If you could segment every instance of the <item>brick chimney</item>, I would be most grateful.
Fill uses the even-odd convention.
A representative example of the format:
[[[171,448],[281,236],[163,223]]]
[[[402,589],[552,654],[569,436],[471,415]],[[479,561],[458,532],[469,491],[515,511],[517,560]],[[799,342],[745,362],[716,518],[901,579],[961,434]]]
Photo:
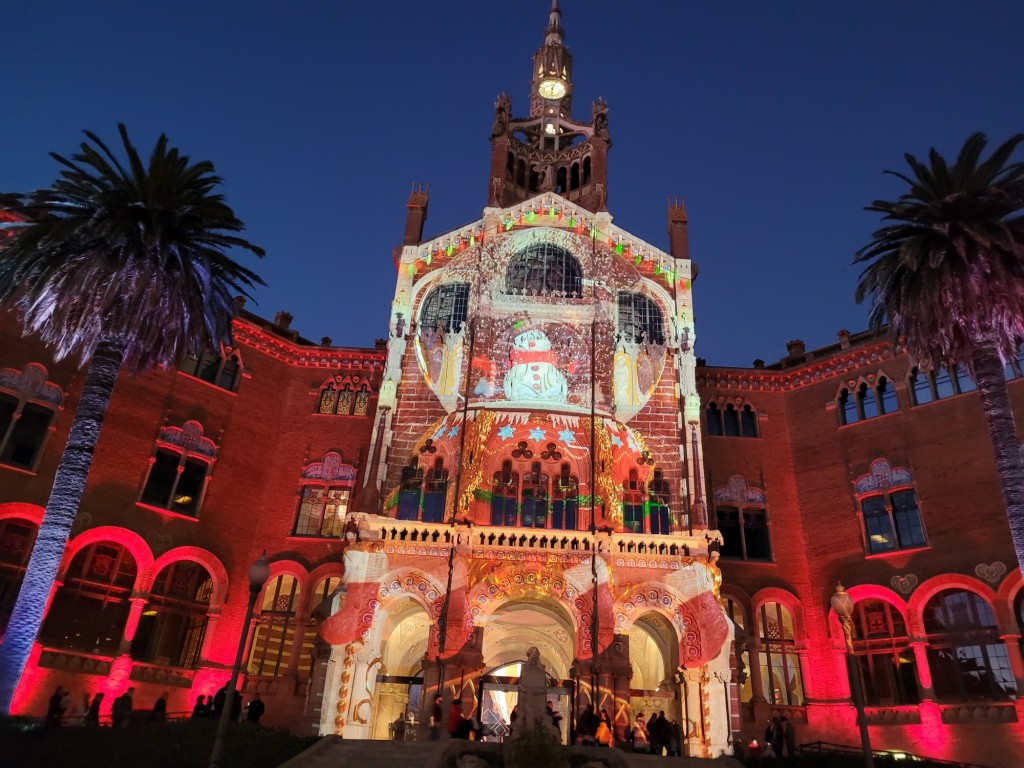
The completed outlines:
[[[274,324],[284,330],[288,330],[293,319],[293,315],[284,311],[280,311],[274,314]]]
[[[787,353],[787,359],[791,361],[803,360],[805,353],[805,343],[803,340],[795,339],[786,343]]]
[[[838,331],[837,335],[841,348],[845,350],[850,347],[850,332],[844,329],[839,331]]]

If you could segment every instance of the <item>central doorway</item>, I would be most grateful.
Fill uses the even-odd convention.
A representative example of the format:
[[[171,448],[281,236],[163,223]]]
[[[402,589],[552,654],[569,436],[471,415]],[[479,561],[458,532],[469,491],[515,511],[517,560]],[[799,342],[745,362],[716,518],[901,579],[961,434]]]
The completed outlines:
[[[515,724],[511,719],[518,700],[518,685],[520,672],[525,661],[518,661],[493,670],[481,677],[479,697],[480,703],[480,718],[485,741],[499,742],[507,738]],[[568,744],[569,726],[571,716],[572,694],[571,681],[558,680],[548,675],[547,701],[551,703],[554,711],[561,715],[559,727],[562,744]]]

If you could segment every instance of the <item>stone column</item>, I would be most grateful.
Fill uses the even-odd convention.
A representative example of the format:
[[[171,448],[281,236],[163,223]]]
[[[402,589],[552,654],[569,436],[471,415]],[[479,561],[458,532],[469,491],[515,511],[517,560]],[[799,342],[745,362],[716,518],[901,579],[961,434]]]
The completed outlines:
[[[707,757],[704,730],[705,715],[702,691],[706,681],[706,672],[704,668],[686,669],[683,673],[684,716],[687,722],[681,723],[683,732],[683,741],[686,746],[686,755],[692,757]]]
[[[926,652],[927,644],[926,640],[922,640],[914,639],[909,644],[914,652],[917,670],[917,679],[921,701],[935,701],[935,694],[932,682],[932,676],[929,663]]]
[[[748,647],[748,663],[752,689],[752,694],[751,704],[768,702],[764,694],[764,689],[760,659],[761,646],[760,642],[756,642]]]
[[[1015,677],[1018,699],[1024,692],[1024,657],[1021,652],[1020,643],[1021,635],[1017,634],[1007,633],[1000,636],[1006,647],[1011,669]]]
[[[203,662],[216,661],[220,660],[211,659],[210,655],[214,645],[215,641],[218,640],[217,631],[222,609],[222,605],[212,606],[208,607],[207,617],[207,621],[200,652],[200,658]],[[243,663],[248,660],[243,659]]]
[[[132,642],[136,634],[143,610],[148,601],[148,595],[144,593],[134,593],[130,599],[131,606],[122,637],[119,644],[118,654],[128,653]]]

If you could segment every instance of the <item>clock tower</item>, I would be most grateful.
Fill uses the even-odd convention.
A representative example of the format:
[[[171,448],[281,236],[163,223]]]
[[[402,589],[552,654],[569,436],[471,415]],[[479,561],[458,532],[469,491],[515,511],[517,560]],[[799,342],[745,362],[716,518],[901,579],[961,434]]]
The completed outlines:
[[[565,45],[558,0],[552,0],[544,41],[533,57],[529,117],[512,119],[512,103],[508,94],[501,94],[495,104],[496,114],[491,136],[492,154],[488,202],[491,207],[508,207],[543,192],[554,192],[592,212],[604,211],[607,201],[607,152],[611,145],[607,119],[608,107],[603,101],[594,102],[589,122],[576,122],[572,116],[572,56]]]

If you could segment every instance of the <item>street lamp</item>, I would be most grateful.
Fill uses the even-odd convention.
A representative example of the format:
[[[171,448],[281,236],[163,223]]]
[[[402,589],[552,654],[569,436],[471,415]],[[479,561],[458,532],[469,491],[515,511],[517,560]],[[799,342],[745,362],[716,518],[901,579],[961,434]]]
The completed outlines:
[[[247,645],[251,621],[253,616],[255,603],[263,587],[271,574],[265,551],[248,569],[249,593],[247,609],[240,638],[219,720],[209,764],[209,768],[220,768],[226,732],[236,692],[236,686],[242,658]]]
[[[841,621],[844,634],[846,649],[846,658],[852,696],[857,713],[865,768],[874,768],[873,752],[870,741],[865,712],[864,701],[861,679],[854,652],[853,639],[853,601],[841,583],[837,583],[836,591],[831,598],[831,607]]]

